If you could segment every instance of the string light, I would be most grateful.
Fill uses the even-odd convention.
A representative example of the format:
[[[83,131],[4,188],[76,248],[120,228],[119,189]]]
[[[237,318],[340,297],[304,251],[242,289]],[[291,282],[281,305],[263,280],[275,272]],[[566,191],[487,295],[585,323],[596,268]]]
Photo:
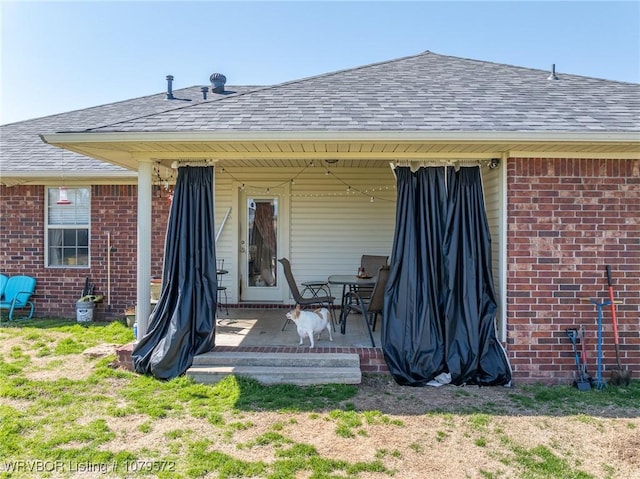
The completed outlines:
[[[317,193],[290,193],[289,197],[323,197],[332,196],[334,197],[360,195],[368,198],[372,204],[375,200],[391,202],[395,202],[395,199],[374,196],[376,191],[384,192],[383,191],[396,188],[395,184],[375,187],[368,187],[363,189],[352,186],[330,170],[325,170],[325,176],[331,176],[345,187],[344,191],[337,192]],[[220,167],[220,172],[226,174],[234,181],[241,184],[240,190],[253,194],[260,194],[269,193],[272,189],[276,189],[286,184],[295,185],[295,180],[303,174],[308,169],[314,166],[313,160],[301,168],[296,174],[291,177],[268,186],[247,184],[242,181],[224,168]]]
[[[170,184],[174,182],[174,173],[172,169],[169,173],[169,169],[165,168],[165,174],[166,175],[162,176],[159,164],[154,165],[154,184],[159,187],[157,188],[161,198],[163,195],[163,191],[165,192],[168,202],[171,203],[173,199],[174,193],[174,188],[172,184]]]

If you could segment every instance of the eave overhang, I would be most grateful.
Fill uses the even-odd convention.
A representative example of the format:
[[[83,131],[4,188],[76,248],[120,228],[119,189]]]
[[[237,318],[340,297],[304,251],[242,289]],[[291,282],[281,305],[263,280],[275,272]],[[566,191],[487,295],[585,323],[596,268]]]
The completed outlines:
[[[518,157],[609,158],[640,159],[640,132],[477,132],[389,131],[219,131],[152,132],[72,132],[41,135],[42,140],[46,143],[136,171],[140,161],[155,161],[167,166],[177,160],[226,160],[230,162],[329,159],[368,163],[374,161],[479,159]]]

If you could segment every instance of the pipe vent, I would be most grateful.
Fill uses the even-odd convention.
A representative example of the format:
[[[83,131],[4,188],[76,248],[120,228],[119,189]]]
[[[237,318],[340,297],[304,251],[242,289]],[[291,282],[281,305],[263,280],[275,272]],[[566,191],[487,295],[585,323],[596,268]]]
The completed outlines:
[[[172,91],[172,83],[174,79],[175,78],[171,75],[167,75],[166,78],[167,82],[167,86],[166,99],[168,100],[172,100],[175,98]]]
[[[558,78],[556,74],[556,65],[554,64],[552,64],[552,70],[550,74],[547,78],[549,80],[558,80]]]

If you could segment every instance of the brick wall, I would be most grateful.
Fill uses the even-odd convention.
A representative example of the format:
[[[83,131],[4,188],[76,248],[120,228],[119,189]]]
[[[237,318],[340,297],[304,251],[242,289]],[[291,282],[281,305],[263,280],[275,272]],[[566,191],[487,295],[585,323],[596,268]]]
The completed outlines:
[[[45,186],[23,186],[0,187],[0,272],[7,275],[26,274],[36,278],[35,317],[75,317],[75,303],[80,297],[86,277],[95,285],[94,293],[104,295],[106,300],[96,306],[94,320],[122,317],[124,308],[136,303],[137,219],[137,187],[133,185],[95,186],[91,187],[91,209],[90,268],[45,268],[45,222],[44,218]],[[161,276],[163,251],[169,207],[167,199],[154,189],[152,233],[152,276]],[[109,267],[107,247],[110,233],[112,250]],[[111,308],[107,303],[109,269]]]
[[[622,364],[635,371],[634,377],[639,377],[640,365],[640,162],[636,160],[542,159],[511,158],[508,162],[508,294],[508,348],[515,380],[526,382],[567,383],[573,379],[575,368],[571,346],[565,329],[582,325],[587,329],[589,372],[595,378],[596,371],[597,309],[589,297],[601,302],[609,297],[604,265],[612,265],[615,297],[624,303],[617,306]],[[610,306],[605,306],[603,324],[605,379],[610,376],[610,369],[616,365],[613,343]]]

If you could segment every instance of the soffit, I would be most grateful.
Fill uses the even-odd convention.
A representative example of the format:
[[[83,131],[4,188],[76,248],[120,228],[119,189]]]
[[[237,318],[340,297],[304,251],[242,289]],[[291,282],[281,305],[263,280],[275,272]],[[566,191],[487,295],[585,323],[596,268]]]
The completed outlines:
[[[345,166],[366,166],[369,162],[403,160],[447,159],[481,159],[515,157],[545,157],[640,158],[640,142],[630,141],[602,142],[598,141],[431,141],[344,141],[129,141],[66,143],[53,143],[68,150],[106,161],[136,171],[140,161],[151,160],[169,166],[176,160],[223,160],[245,166],[286,166],[297,165],[301,161],[331,159],[343,160]]]

